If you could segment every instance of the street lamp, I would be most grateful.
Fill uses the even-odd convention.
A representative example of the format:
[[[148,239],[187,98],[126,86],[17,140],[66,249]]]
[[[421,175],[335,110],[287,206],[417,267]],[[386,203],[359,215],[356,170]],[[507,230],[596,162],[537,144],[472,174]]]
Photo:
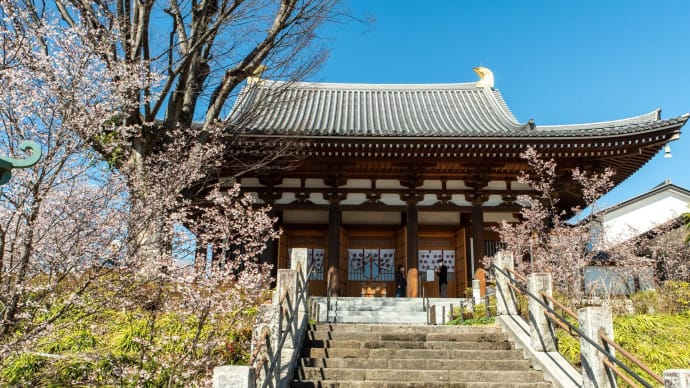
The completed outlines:
[[[36,164],[39,160],[42,154],[40,146],[36,143],[32,141],[22,141],[19,146],[20,150],[26,152],[27,150],[31,152],[30,156],[24,159],[16,159],[8,157],[0,156],[0,185],[6,184],[11,179],[11,170],[14,168],[29,168]]]

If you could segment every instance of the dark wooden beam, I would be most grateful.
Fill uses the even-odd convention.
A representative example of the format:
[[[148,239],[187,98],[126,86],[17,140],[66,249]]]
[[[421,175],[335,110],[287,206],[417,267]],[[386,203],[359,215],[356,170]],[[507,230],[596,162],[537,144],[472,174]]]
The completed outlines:
[[[483,208],[480,202],[472,205],[472,233],[473,239],[474,261],[474,267],[475,271],[482,267],[481,262],[485,254],[484,241],[484,227]]]

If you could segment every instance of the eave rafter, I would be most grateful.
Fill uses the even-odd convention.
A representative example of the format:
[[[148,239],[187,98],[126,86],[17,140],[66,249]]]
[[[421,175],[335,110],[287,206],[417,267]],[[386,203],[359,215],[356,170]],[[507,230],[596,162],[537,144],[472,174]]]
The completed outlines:
[[[588,137],[541,137],[443,138],[431,137],[423,138],[374,137],[285,137],[285,142],[295,142],[297,156],[313,158],[381,158],[385,159],[408,158],[519,158],[520,153],[530,146],[535,148],[547,157],[613,157],[636,150],[666,143],[679,134],[681,126],[677,125],[673,127],[662,127],[647,131],[614,136]],[[268,136],[247,136],[239,141],[238,145],[246,150],[263,143]]]
[[[470,199],[479,197],[483,200],[493,195],[500,195],[508,205],[513,204],[517,196],[529,192],[511,189],[510,182],[529,167],[519,155],[529,147],[533,147],[545,158],[555,158],[561,174],[568,174],[574,166],[599,171],[609,166],[617,172],[613,179],[616,185],[630,176],[662,149],[664,145],[678,137],[684,120],[673,125],[658,127],[632,133],[583,137],[489,137],[485,138],[451,137],[408,137],[364,136],[320,137],[243,136],[237,143],[237,154],[256,154],[268,137],[275,143],[294,144],[293,153],[298,161],[295,168],[281,169],[281,177],[304,179],[328,179],[329,188],[325,189],[303,187],[299,190],[284,188],[274,188],[276,194],[292,191],[300,204],[309,205],[307,198],[312,193],[333,194],[334,183],[337,191],[345,197],[349,194],[365,192],[371,206],[378,206],[377,201],[383,194],[396,194],[402,191],[372,187],[367,190],[355,190],[342,187],[348,179],[372,180],[381,179],[397,180],[409,188],[411,166],[422,166],[416,173],[414,191],[422,196],[429,194],[436,195],[440,205],[447,205],[450,197],[460,195]],[[444,188],[440,190],[423,190],[417,187],[430,180],[462,180],[467,188],[451,190]],[[507,188],[502,190],[489,190],[486,186],[489,181],[505,181]],[[582,205],[576,193],[569,193],[572,200],[564,206]]]

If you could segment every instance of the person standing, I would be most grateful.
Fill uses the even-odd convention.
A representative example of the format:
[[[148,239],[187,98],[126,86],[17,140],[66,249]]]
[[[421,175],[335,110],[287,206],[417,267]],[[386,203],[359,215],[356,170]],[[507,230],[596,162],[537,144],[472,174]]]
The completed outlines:
[[[405,268],[403,265],[399,265],[398,270],[395,275],[396,285],[396,297],[406,297],[406,288],[407,284],[405,272]]]
[[[439,285],[439,293],[440,297],[447,297],[447,278],[448,268],[445,264],[442,259],[437,262],[440,264],[436,269],[436,273],[438,277]]]

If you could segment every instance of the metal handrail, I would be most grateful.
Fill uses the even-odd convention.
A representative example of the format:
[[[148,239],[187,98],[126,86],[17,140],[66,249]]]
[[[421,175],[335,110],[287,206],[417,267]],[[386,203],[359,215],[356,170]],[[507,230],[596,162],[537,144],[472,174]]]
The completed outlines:
[[[577,320],[578,319],[577,314],[576,314],[566,306],[554,298],[543,291],[540,291],[540,294],[542,297],[547,299],[553,303],[573,318]]]
[[[291,315],[289,308],[283,305],[287,302],[289,306],[290,299],[287,288],[282,288],[278,303],[280,307],[278,324],[280,336],[278,340],[278,345],[275,352],[270,360],[269,365],[265,373],[264,386],[266,386],[268,379],[274,372],[275,367],[281,356],[282,349],[287,339],[289,330],[298,314],[300,303],[305,300],[308,289],[308,281],[315,267],[313,262],[307,273],[306,277],[298,281],[298,285],[302,285],[301,289],[296,290],[297,297]],[[265,326],[261,334],[264,340],[270,339],[270,330]],[[298,261],[296,270],[299,277],[301,275],[302,263]],[[283,317],[287,315],[287,320],[283,326]],[[256,356],[258,356],[258,350],[255,350],[254,361]],[[257,373],[255,378],[259,379],[259,373]],[[267,360],[263,360],[264,366]],[[255,364],[251,361],[249,365]],[[282,329],[285,325],[285,330]]]
[[[653,386],[633,371],[626,365],[612,354],[606,349],[588,336],[581,330],[568,321],[550,306],[532,293],[528,291],[527,287],[518,283],[508,272],[492,264],[491,269],[499,272],[505,276],[511,283],[515,283],[515,286],[521,293],[526,295],[533,299],[554,316],[549,318],[551,319],[556,318],[569,327],[571,331],[576,332],[580,338],[585,340],[608,359],[609,363],[613,363],[621,368],[627,373],[644,386],[648,388],[653,388]]]
[[[618,344],[612,339],[606,335],[604,331],[600,329],[598,333],[601,340],[614,347],[618,351],[620,352],[631,361],[647,373],[652,377],[659,383],[664,384],[664,379],[660,376],[654,372],[646,365],[632,354],[627,351]]]
[[[527,282],[527,278],[521,274],[512,269],[506,268],[506,271],[513,275],[516,278],[524,282]]]
[[[556,324],[562,329],[568,332],[568,334],[572,336],[573,337],[579,337],[578,333],[572,331],[570,327],[564,323],[557,317],[551,313],[547,311],[543,313],[547,316],[547,317],[551,319],[552,322]]]
[[[633,388],[638,388],[638,385],[633,382],[629,377],[621,372],[616,366],[606,359],[601,360],[605,366],[609,368],[612,372],[622,379],[630,386]]]

